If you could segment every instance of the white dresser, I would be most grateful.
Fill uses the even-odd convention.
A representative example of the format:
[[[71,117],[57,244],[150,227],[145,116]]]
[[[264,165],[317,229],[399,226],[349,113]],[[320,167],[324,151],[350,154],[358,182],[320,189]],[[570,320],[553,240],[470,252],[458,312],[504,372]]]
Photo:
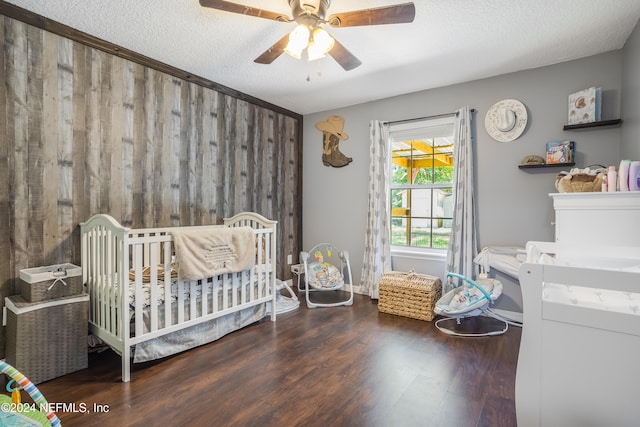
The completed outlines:
[[[555,214],[555,242],[575,244],[587,243],[626,246],[640,246],[640,192],[614,192],[610,193],[593,192],[583,193],[551,193]]]

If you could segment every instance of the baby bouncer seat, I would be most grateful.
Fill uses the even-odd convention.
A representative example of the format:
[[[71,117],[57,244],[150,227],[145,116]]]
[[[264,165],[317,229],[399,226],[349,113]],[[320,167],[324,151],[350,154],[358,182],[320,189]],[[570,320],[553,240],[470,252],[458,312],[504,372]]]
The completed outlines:
[[[338,251],[333,245],[326,243],[321,243],[312,248],[309,252],[300,252],[300,258],[304,266],[305,284],[304,288],[307,306],[311,308],[320,307],[330,307],[344,305],[353,305],[353,286],[348,251]],[[318,298],[320,292],[329,292],[333,293],[329,299]]]
[[[505,320],[500,318],[491,311],[489,306],[502,294],[502,283],[497,280],[485,277],[479,278],[475,281],[465,276],[450,271],[447,275],[448,282],[452,285],[452,289],[444,294],[436,303],[434,313],[445,317],[435,321],[435,326],[442,332],[450,335],[463,336],[485,336],[498,335],[507,331],[509,325]],[[460,333],[442,326],[442,323],[454,318],[459,325],[462,319],[480,315],[488,315],[503,323],[504,327],[500,330],[481,333]],[[456,284],[454,278],[460,279]]]

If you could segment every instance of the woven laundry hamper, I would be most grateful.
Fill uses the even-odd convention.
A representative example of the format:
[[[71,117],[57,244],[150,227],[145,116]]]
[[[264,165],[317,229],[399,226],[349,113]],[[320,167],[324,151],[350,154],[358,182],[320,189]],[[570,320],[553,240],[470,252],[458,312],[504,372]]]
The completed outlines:
[[[74,296],[59,298],[36,303],[29,303],[21,296],[13,296],[5,298],[6,318],[6,361],[20,371],[34,383],[40,383],[88,367],[88,319],[89,297],[86,293]]]
[[[81,267],[70,263],[66,263],[20,270],[21,286],[21,296],[28,302],[37,302],[57,298],[81,294],[83,292],[82,273]]]
[[[441,295],[442,287],[440,278],[433,276],[412,272],[397,272],[393,271],[384,274],[379,283],[379,297],[378,308],[380,312],[392,314],[421,320],[430,321],[435,317],[434,308],[436,303]]]

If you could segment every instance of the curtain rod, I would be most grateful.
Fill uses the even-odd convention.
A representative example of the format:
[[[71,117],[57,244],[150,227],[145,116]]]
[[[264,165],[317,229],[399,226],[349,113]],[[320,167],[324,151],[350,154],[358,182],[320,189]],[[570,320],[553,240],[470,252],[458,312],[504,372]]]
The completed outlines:
[[[428,119],[446,117],[454,116],[458,116],[458,112],[453,112],[451,113],[447,113],[416,118],[400,120],[383,122],[385,124],[392,124],[403,123]],[[474,111],[475,113],[475,109],[471,109],[472,114]]]

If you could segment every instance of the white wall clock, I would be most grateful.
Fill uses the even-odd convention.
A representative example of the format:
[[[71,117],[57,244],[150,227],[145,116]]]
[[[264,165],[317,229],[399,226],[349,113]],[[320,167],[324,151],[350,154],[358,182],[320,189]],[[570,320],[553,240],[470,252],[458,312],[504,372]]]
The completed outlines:
[[[515,99],[505,99],[494,104],[487,112],[485,118],[485,127],[490,136],[497,141],[502,142],[509,142],[514,140],[521,136],[526,127],[528,117],[525,105],[521,102]]]

